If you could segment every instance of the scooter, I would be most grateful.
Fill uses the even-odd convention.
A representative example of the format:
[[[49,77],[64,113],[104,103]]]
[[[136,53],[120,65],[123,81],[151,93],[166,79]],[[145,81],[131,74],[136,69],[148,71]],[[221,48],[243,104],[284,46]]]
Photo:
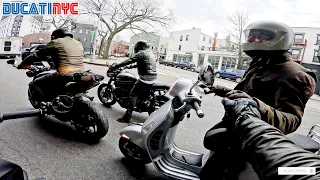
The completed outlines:
[[[201,102],[200,93],[194,89],[200,81],[210,87],[214,81],[214,71],[211,65],[208,64],[201,69],[199,73],[199,79],[194,85],[190,79],[181,79],[176,82],[169,91],[169,95],[174,97],[166,103],[152,114],[144,123],[133,123],[121,130],[120,134],[119,147],[125,157],[137,163],[141,163],[146,164],[152,162],[159,171],[168,177],[176,179],[200,179],[199,176],[208,159],[215,153],[210,149],[207,154],[202,154],[181,149],[177,147],[174,143],[176,133],[179,123],[184,119],[185,115],[190,116],[189,112],[191,109],[195,110],[198,117],[203,118],[204,114],[200,108]],[[319,144],[307,136],[299,135],[294,135],[292,140],[295,142],[305,142],[300,146],[303,148],[315,152],[319,150],[320,148]],[[210,131],[211,136],[206,136],[205,138],[210,138],[213,136],[219,136],[219,133],[224,133],[227,129],[217,129]],[[241,173],[248,174],[252,177],[258,178],[251,166],[249,166]],[[204,144],[205,148],[211,145]],[[243,179],[247,179],[245,175]],[[212,143],[218,143],[216,142],[209,142]]]

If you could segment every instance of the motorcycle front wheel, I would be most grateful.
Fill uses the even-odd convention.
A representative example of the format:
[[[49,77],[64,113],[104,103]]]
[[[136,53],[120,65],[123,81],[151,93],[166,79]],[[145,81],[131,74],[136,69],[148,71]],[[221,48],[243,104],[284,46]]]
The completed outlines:
[[[147,164],[151,162],[151,161],[146,151],[145,151],[138,146],[131,142],[131,141],[120,138],[119,141],[119,148],[123,155],[129,160],[137,164]]]
[[[101,102],[106,106],[110,106],[115,104],[116,103],[116,99],[112,91],[111,87],[108,86],[110,85],[105,84],[101,84],[98,88],[98,97]]]
[[[36,109],[38,109],[40,106],[40,102],[36,101],[34,97],[33,93],[30,89],[29,87],[28,92],[28,98],[32,106]]]
[[[73,119],[72,121],[76,129],[85,136],[86,140],[90,141],[91,142],[96,142],[100,140],[102,138],[108,133],[109,125],[108,120],[106,115],[97,104],[94,103],[89,101],[77,101],[74,105],[74,110],[72,114]]]

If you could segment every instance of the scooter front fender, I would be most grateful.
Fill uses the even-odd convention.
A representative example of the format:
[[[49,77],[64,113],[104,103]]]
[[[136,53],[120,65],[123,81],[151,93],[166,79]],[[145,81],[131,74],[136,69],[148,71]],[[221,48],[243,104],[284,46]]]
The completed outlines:
[[[141,136],[142,124],[132,124],[134,125],[130,125],[124,128],[120,131],[120,135],[129,138],[129,140],[141,148],[145,150],[145,147]]]

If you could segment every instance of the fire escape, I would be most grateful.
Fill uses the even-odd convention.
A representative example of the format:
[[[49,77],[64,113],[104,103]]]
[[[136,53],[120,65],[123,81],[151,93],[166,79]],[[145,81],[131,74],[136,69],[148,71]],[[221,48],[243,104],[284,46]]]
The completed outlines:
[[[296,38],[296,35],[294,41],[292,48],[292,59],[297,62],[297,63],[302,64],[304,57],[307,44],[307,40],[303,38],[302,39],[298,38]]]

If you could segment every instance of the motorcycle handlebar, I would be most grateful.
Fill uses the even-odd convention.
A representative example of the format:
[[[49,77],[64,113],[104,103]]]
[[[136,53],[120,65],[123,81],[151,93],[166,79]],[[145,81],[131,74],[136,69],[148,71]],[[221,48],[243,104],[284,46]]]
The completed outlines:
[[[40,109],[36,109],[34,110],[23,111],[12,113],[8,113],[0,114],[0,122],[1,122],[5,120],[13,119],[22,118],[28,117],[37,116],[41,114],[41,110]]]
[[[196,113],[199,118],[203,118],[204,117],[204,113],[203,112],[200,108],[199,103],[195,101],[193,105],[194,109],[195,109]]]

